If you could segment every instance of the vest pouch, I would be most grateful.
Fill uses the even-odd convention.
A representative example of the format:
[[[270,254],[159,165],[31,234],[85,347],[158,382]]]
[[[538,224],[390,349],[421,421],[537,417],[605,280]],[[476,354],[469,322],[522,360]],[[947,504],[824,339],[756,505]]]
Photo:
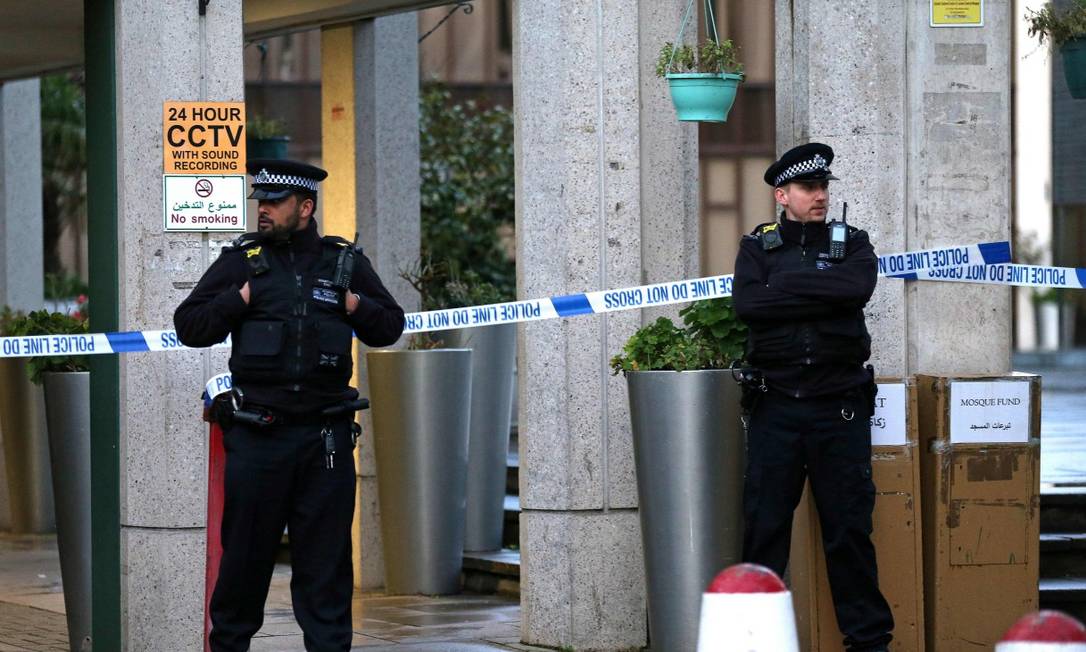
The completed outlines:
[[[317,336],[317,368],[319,372],[328,373],[335,377],[349,378],[352,370],[352,347],[353,331],[350,325],[341,321],[326,320],[318,323]]]
[[[278,368],[282,363],[281,357],[286,334],[284,323],[275,321],[252,321],[241,324],[239,336],[235,344],[240,363],[247,369],[271,369]]]

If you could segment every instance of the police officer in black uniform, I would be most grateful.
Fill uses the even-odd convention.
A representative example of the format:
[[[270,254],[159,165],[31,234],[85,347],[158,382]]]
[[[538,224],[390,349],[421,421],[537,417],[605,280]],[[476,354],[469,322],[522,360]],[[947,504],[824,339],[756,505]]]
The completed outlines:
[[[371,347],[394,344],[404,329],[404,314],[361,251],[342,238],[319,235],[314,215],[318,184],[328,174],[320,168],[294,161],[253,159],[246,165],[253,178],[251,198],[258,200],[258,231],[241,237],[225,249],[173,315],[178,337],[187,346],[204,347],[232,338],[230,365],[235,391],[221,396],[212,410],[223,427],[226,458],[221,568],[210,605],[212,651],[248,651],[251,637],[259,630],[278,545],[288,525],[292,568],[291,593],[295,616],[303,631],[306,650],[350,650],[352,635],[351,605],[353,582],[350,527],[355,503],[354,410],[359,408],[357,391],[351,388],[353,334]]]
[[[782,210],[779,221],[761,225],[741,240],[735,268],[733,299],[738,316],[749,326],[747,358],[756,371],[747,395],[752,398],[749,417],[748,460],[744,500],[744,561],[765,565],[782,576],[788,563],[793,513],[801,497],[805,478],[809,478],[819,515],[828,573],[838,622],[849,650],[886,650],[893,630],[893,616],[879,589],[874,548],[870,539],[875,493],[871,475],[871,443],[869,418],[873,411],[874,386],[872,369],[863,365],[870,356],[870,339],[862,312],[876,285],[877,260],[866,232],[827,219],[833,150],[825,144],[811,143],[790,150],[768,168],[764,177]]]

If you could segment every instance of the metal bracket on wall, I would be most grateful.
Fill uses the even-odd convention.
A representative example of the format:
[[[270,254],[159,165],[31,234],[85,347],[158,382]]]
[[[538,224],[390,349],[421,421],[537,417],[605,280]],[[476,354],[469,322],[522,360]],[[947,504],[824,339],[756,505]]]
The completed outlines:
[[[424,34],[418,40],[419,44],[428,37],[444,24],[454,14],[459,10],[463,9],[465,14],[469,14],[473,13],[475,7],[470,3],[474,0],[457,0],[456,4],[434,27]],[[203,3],[205,0],[201,0]]]
[[[211,0],[198,0],[198,10],[200,16],[206,16],[207,7],[210,3]]]

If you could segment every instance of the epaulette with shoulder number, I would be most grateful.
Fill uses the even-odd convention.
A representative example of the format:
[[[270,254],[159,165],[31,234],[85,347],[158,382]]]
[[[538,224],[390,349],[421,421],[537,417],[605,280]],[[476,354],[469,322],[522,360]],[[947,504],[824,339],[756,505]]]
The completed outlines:
[[[337,248],[342,248],[353,247],[357,252],[361,253],[362,247],[340,236],[332,235],[326,235],[322,237],[322,244]]]
[[[258,232],[250,232],[237,237],[229,246],[223,248],[223,254],[235,251],[243,252],[246,263],[252,276],[256,276],[266,272],[271,268],[263,250],[262,234]]]
[[[231,244],[223,247],[223,253],[230,251],[236,251],[248,248],[258,244],[262,236],[259,232],[249,232],[241,235],[234,239]]]

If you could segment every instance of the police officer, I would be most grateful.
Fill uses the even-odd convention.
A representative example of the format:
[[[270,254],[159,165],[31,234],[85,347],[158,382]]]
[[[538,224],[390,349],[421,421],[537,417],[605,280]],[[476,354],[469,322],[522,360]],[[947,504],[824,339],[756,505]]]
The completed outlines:
[[[243,235],[223,251],[173,315],[179,339],[188,346],[205,347],[232,338],[230,365],[235,390],[214,408],[224,430],[226,461],[222,531],[223,557],[210,608],[212,627],[210,645],[213,651],[248,651],[251,637],[259,630],[279,542],[288,525],[292,568],[291,593],[295,616],[303,631],[306,650],[350,650],[352,635],[351,603],[353,582],[350,529],[355,499],[353,403],[359,394],[349,384],[352,374],[352,333],[369,346],[394,344],[404,329],[404,314],[361,251],[344,239],[319,235],[315,218],[318,183],[328,175],[320,168],[294,161],[253,159],[246,166],[253,177],[251,198],[258,201],[258,232]]]
[[[801,497],[805,478],[809,478],[819,515],[828,574],[838,622],[849,650],[886,650],[894,627],[891,612],[879,589],[874,548],[870,540],[875,493],[871,475],[870,415],[873,411],[874,387],[872,369],[863,365],[870,356],[870,339],[862,312],[876,285],[877,260],[866,232],[847,225],[827,223],[833,150],[825,144],[811,143],[790,150],[768,168],[764,177],[782,210],[778,221],[761,225],[741,240],[735,268],[733,295],[736,312],[749,327],[747,359],[760,373],[749,418],[748,461],[744,500],[744,561],[762,564],[783,575],[788,561],[793,513]]]

